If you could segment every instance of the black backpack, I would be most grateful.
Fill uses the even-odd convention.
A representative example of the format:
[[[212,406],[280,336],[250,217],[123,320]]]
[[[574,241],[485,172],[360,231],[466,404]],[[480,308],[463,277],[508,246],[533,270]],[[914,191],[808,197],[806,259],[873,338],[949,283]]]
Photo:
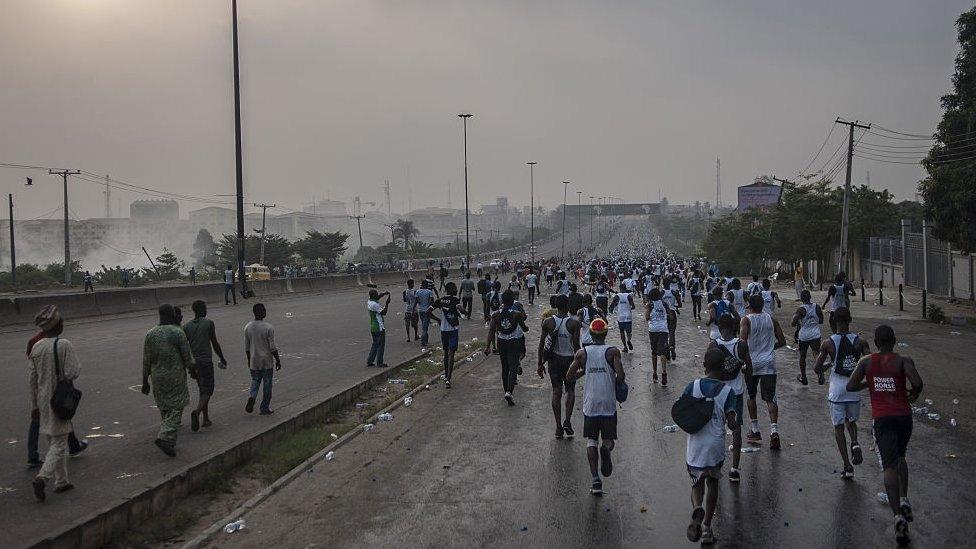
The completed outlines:
[[[82,395],[81,391],[75,388],[72,381],[63,378],[63,372],[58,354],[58,338],[55,338],[54,344],[55,372],[57,379],[55,388],[51,398],[50,404],[53,412],[60,419],[66,421],[71,420],[76,412]]]
[[[725,358],[722,367],[722,372],[719,376],[719,379],[724,382],[734,380],[740,372],[743,366],[743,361],[732,353],[726,346],[716,343],[719,349],[724,352]]]
[[[705,427],[712,418],[714,410],[714,397],[709,397],[697,398],[692,395],[683,393],[679,399],[672,405],[671,415],[674,422],[684,431],[689,434],[695,434]]]
[[[443,303],[441,308],[444,318],[451,327],[455,327],[459,326],[460,316],[457,310],[457,303],[455,299],[448,299]]]
[[[487,284],[488,284],[486,280],[484,279],[480,279],[477,284],[477,292],[482,295],[486,294],[488,291]]]
[[[850,377],[858,362],[861,356],[860,349],[854,346],[854,342],[858,341],[857,335],[852,343],[846,334],[841,334],[839,347],[835,350],[836,357],[834,371],[838,374],[845,377]]]

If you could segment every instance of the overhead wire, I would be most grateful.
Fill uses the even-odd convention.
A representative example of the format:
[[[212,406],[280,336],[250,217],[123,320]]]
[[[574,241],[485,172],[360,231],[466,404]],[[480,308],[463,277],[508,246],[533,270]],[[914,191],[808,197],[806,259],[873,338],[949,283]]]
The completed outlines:
[[[803,170],[797,172],[802,175],[807,173],[809,169],[819,157],[827,143],[832,135],[835,128],[836,128],[836,123],[831,124],[827,135],[817,151]]]

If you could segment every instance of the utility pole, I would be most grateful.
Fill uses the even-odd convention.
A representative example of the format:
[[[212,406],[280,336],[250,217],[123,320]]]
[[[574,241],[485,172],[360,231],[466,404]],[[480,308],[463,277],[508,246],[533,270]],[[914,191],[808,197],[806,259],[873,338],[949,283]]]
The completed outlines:
[[[12,194],[8,194],[9,214],[10,253],[11,267],[11,282],[14,286],[16,283],[16,259],[15,252],[14,229],[14,220],[13,207]]]
[[[262,208],[262,227],[260,231],[261,236],[260,247],[260,264],[265,266],[265,247],[266,225],[266,209],[276,207],[276,204],[253,203],[253,206]]]
[[[595,214],[594,203],[594,199],[597,198],[593,196],[589,196],[591,202],[590,203],[591,207],[590,212],[590,245],[593,246],[593,220]]]
[[[721,167],[720,158],[716,158],[716,209],[721,208],[722,204],[721,184],[720,175],[720,171]]]
[[[245,245],[244,212],[243,166],[240,91],[239,62],[237,6],[237,0],[232,0],[232,34],[233,68],[234,105],[235,121],[236,199],[237,231],[237,253],[238,273],[241,283],[241,296],[247,298],[250,294],[247,284],[247,279],[245,271]]]
[[[105,204],[105,218],[112,218],[111,210],[110,201],[111,200],[110,193],[110,179],[109,175],[105,175],[105,188],[104,192]]]
[[[365,218],[365,215],[357,215],[353,216],[349,216],[349,218],[356,219],[357,223],[358,233],[359,237],[360,251],[363,246],[363,242],[361,226],[361,220]]]
[[[854,144],[853,139],[855,127],[867,130],[871,128],[871,124],[865,125],[859,123],[859,121],[850,122],[844,121],[838,117],[834,122],[849,125],[849,138],[846,174],[843,201],[840,250],[838,265],[838,272],[842,271],[846,268],[848,247],[849,211],[849,206],[851,190],[851,182],[853,151]]]
[[[49,170],[49,174],[54,175],[60,175],[63,180],[63,191],[64,247],[64,269],[65,285],[71,285],[71,268],[70,247],[69,224],[68,191],[67,181],[69,175],[81,174],[79,170],[68,170]]]
[[[569,181],[564,181],[564,197],[562,217],[562,235],[561,254],[561,258],[565,258],[565,243],[566,221],[566,204]]]
[[[395,237],[395,230],[396,224],[394,223],[390,223],[392,224],[384,224],[384,226],[388,227],[391,231],[391,242],[394,247],[396,246]]]
[[[465,201],[465,222],[466,244],[466,264],[470,265],[470,253],[469,230],[469,205],[468,182],[467,142],[466,141],[466,121],[474,115],[468,113],[457,114],[462,119],[463,127],[463,147],[464,169]]]
[[[534,161],[526,162],[530,169],[530,246],[531,260],[534,269],[535,261],[535,251],[534,228],[534,166],[538,163]]]
[[[388,219],[392,217],[391,208],[391,193],[390,184],[389,180],[385,180],[384,186],[384,190],[386,202]]]
[[[581,225],[581,199],[582,191],[577,191],[578,197],[577,221],[578,229],[578,253],[582,254],[582,248]]]

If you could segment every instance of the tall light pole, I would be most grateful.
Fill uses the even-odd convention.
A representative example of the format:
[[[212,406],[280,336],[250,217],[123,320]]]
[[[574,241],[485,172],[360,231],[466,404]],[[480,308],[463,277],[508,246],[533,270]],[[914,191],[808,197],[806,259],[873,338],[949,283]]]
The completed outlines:
[[[530,245],[531,261],[534,268],[535,263],[535,251],[534,228],[534,166],[538,162],[532,161],[526,163],[530,169]]]
[[[266,226],[266,209],[276,207],[277,204],[253,203],[253,206],[262,208],[262,227],[260,231],[261,236],[260,247],[260,264],[265,266],[265,248]]]
[[[457,114],[462,119],[463,133],[463,147],[464,169],[465,201],[465,223],[466,245],[466,264],[470,266],[470,242],[469,235],[470,231],[469,220],[469,206],[468,183],[468,170],[467,155],[466,132],[466,120],[474,115],[467,113]]]
[[[64,281],[66,285],[71,285],[71,265],[70,248],[69,225],[68,190],[68,176],[73,175],[80,174],[79,170],[49,170],[49,174],[54,175],[60,175],[63,181],[64,239]]]
[[[565,250],[566,216],[566,206],[567,196],[569,181],[564,181],[564,196],[562,222],[562,237],[561,254],[561,258],[565,258]]]
[[[593,207],[594,205],[594,201],[596,197],[592,196],[589,196],[591,202],[590,203],[591,207],[590,214],[590,245],[593,246],[593,220],[595,211]]]
[[[237,0],[232,0],[232,25],[233,75],[235,122],[236,187],[237,243],[238,247],[237,252],[238,272],[240,277],[242,297],[247,298],[249,293],[245,271],[245,242],[244,219],[243,172],[240,94],[238,37],[237,6]]]
[[[578,253],[582,256],[582,248],[581,225],[581,199],[582,191],[577,191],[578,197],[577,221],[578,229]]]

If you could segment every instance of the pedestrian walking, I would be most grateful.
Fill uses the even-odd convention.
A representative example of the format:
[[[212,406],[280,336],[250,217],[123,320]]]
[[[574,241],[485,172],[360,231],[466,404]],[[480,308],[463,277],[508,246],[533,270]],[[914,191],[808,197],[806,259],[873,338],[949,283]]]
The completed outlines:
[[[93,278],[90,272],[86,270],[83,277],[84,287],[84,293],[94,292],[93,285]]]
[[[461,306],[466,312],[465,317],[470,320],[472,315],[473,303],[473,294],[476,287],[475,282],[471,278],[471,272],[466,272],[463,279],[460,282],[460,288]]]
[[[875,342],[878,352],[862,358],[851,375],[846,387],[848,391],[869,390],[874,426],[874,435],[884,474],[884,484],[889,506],[893,513],[897,542],[905,544],[910,541],[908,523],[913,522],[913,510],[908,498],[908,466],[906,458],[907,448],[912,432],[911,403],[916,402],[923,388],[923,382],[912,359],[893,352],[896,342],[894,330],[889,326],[880,324],[875,331]]]
[[[28,469],[35,469],[43,466],[43,460],[40,459],[39,450],[40,420],[38,409],[31,409],[27,446],[28,450]],[[87,449],[88,445],[88,441],[80,441],[72,430],[68,435],[68,452],[72,458]],[[28,341],[26,355],[29,361],[34,346],[37,342],[46,337],[44,331],[40,330]]]
[[[225,305],[229,305],[230,303],[228,295],[233,298],[233,302],[236,306],[237,303],[235,287],[235,275],[231,264],[227,264],[227,268],[224,272],[224,293]]]
[[[438,322],[439,326],[444,356],[444,366],[445,388],[450,388],[454,366],[455,356],[459,341],[460,318],[468,312],[461,305],[460,300],[457,296],[457,286],[452,282],[448,282],[445,286],[446,295],[439,298],[433,303],[429,312],[430,317]],[[440,316],[434,313],[439,310]]]
[[[606,344],[607,322],[601,318],[594,318],[588,327],[593,343],[585,348],[577,350],[566,376],[567,381],[574,382],[585,374],[586,380],[584,385],[582,412],[584,416],[583,436],[587,439],[586,453],[592,480],[591,485],[591,495],[603,495],[602,477],[610,477],[613,470],[611,454],[617,438],[617,387],[625,381],[620,349]]]
[[[214,392],[215,384],[213,357],[214,352],[219,358],[219,369],[227,369],[227,362],[217,339],[214,322],[207,318],[207,309],[205,301],[197,300],[192,303],[191,307],[194,313],[194,318],[182,326],[189,343],[196,367],[196,378],[199,394],[198,406],[191,412],[191,430],[195,432],[201,427],[208,427],[212,425],[209,415],[208,403]],[[202,424],[200,420],[201,414],[203,419]]]
[[[411,342],[410,333],[411,327],[414,332],[414,339],[419,341],[420,337],[418,332],[419,318],[417,307],[417,297],[413,278],[407,280],[407,287],[402,294],[402,298],[404,305],[404,320],[407,338],[406,342]]]
[[[145,337],[142,372],[143,376],[142,393],[148,395],[151,389],[161,419],[161,425],[154,443],[164,453],[172,458],[176,455],[175,445],[184,409],[189,404],[189,394],[187,384],[187,374],[195,378],[195,364],[188,340],[176,317],[175,308],[169,304],[163,304],[158,309],[159,325],[149,330]]]
[[[191,285],[195,285],[196,283],[196,273],[195,266],[191,266],[190,270],[189,271],[189,275],[191,283]]]
[[[280,371],[282,366],[278,349],[275,342],[274,328],[270,323],[264,320],[267,315],[266,306],[262,303],[256,303],[252,308],[254,319],[246,324],[244,330],[244,346],[251,377],[249,396],[245,407],[246,413],[252,413],[259,388],[263,386],[260,407],[260,415],[269,415],[274,412],[270,407],[272,395],[274,371]]]
[[[123,288],[127,288],[129,286],[130,272],[129,268],[121,268],[121,279]]]
[[[432,281],[426,279],[421,282],[421,287],[417,292],[417,310],[419,314],[421,329],[421,334],[420,341],[422,346],[426,347],[429,342],[429,338],[430,316],[429,312],[435,298]]]
[[[515,404],[513,394],[519,372],[521,358],[524,353],[524,333],[522,329],[522,325],[526,318],[525,312],[516,307],[514,291],[508,290],[502,294],[503,307],[497,314],[492,315],[484,355],[489,356],[494,348],[498,353],[502,368],[502,380],[504,397],[510,406]]]
[[[388,292],[379,293],[376,289],[370,289],[366,306],[370,321],[370,331],[372,340],[370,350],[367,359],[366,367],[371,367],[375,365],[381,367],[387,367],[384,361],[385,345],[386,334],[384,318],[388,311],[390,296]],[[387,300],[383,306],[379,305],[379,300],[385,296]]]
[[[722,477],[722,469],[726,453],[725,434],[727,429],[734,430],[738,421],[732,389],[720,381],[726,354],[714,348],[705,352],[704,362],[705,376],[688,383],[683,394],[699,400],[711,399],[712,403],[712,413],[710,419],[696,432],[688,434],[686,450],[687,469],[692,481],[691,495],[693,510],[690,524],[687,529],[687,540],[705,545],[713,544],[716,539],[711,525],[718,499],[718,482]]]
[[[47,483],[53,482],[55,494],[74,488],[67,475],[68,449],[68,439],[73,430],[72,421],[60,418],[50,404],[59,380],[77,380],[81,367],[70,340],[59,338],[63,331],[63,321],[56,305],[47,305],[35,317],[34,322],[44,333],[44,337],[35,343],[31,349],[28,375],[29,383],[29,400],[32,416],[37,418],[40,434],[44,435],[48,444],[48,449],[44,462],[32,483],[35,497],[40,501],[45,501]]]

